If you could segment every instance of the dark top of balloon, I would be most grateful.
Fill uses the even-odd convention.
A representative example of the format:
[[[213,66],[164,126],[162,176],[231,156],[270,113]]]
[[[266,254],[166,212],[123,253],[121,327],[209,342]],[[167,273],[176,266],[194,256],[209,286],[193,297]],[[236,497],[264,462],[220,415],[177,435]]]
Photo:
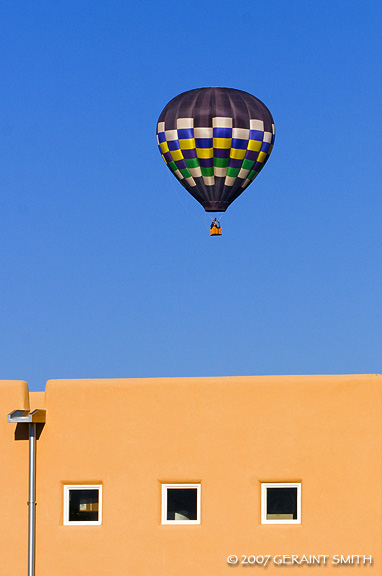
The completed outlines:
[[[194,127],[204,127],[209,125],[212,117],[229,117],[233,119],[233,128],[248,128],[248,118],[250,117],[264,121],[264,129],[271,132],[274,122],[270,111],[262,101],[247,92],[236,89],[224,87],[205,87],[187,91],[180,94],[173,98],[164,108],[157,122],[166,121],[166,129],[176,129],[176,124],[177,118],[181,118],[194,117]]]

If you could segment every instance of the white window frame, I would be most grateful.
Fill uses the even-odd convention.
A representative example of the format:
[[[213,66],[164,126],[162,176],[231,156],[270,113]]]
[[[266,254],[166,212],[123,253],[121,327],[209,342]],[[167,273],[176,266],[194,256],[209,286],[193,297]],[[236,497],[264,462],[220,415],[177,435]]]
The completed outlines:
[[[63,525],[79,525],[83,526],[90,525],[102,525],[102,485],[99,484],[95,485],[90,485],[77,484],[73,485],[64,485],[64,520]],[[72,490],[98,490],[99,495],[98,506],[98,520],[94,521],[69,521],[69,492]]]
[[[279,482],[277,483],[261,483],[261,524],[301,524],[301,483],[291,482]],[[297,519],[267,519],[267,488],[297,488]]]
[[[171,525],[196,525],[201,523],[201,483],[175,483],[173,484],[162,484],[162,511],[161,520],[162,524]],[[167,520],[167,493],[168,489],[197,489],[197,520]]]

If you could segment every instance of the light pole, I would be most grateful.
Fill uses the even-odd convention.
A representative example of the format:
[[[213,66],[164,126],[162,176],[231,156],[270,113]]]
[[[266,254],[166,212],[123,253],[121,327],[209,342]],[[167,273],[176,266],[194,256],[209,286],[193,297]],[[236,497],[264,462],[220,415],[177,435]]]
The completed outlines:
[[[28,424],[29,430],[29,485],[28,512],[28,576],[35,576],[35,545],[36,493],[36,423],[45,423],[46,419],[46,411],[37,409],[31,412],[28,410],[15,410],[8,414],[7,421],[10,423],[24,423]]]

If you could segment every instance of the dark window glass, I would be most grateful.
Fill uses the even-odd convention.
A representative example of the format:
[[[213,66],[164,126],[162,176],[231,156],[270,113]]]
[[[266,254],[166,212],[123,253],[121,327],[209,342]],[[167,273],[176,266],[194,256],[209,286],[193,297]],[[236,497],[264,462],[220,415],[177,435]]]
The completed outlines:
[[[267,488],[267,519],[271,520],[284,519],[297,519],[297,487],[276,487],[274,488]]]
[[[98,521],[99,497],[99,489],[71,489],[69,492],[69,521],[81,522]]]
[[[167,520],[197,520],[197,489],[195,488],[176,489],[168,488],[167,491]]]

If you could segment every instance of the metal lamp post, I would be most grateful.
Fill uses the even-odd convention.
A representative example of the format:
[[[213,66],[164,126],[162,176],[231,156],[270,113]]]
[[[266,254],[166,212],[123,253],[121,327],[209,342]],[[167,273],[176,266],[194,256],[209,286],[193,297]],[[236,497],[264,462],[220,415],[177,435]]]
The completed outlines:
[[[35,545],[36,503],[36,423],[45,423],[46,419],[46,411],[37,409],[31,412],[28,410],[15,410],[8,414],[7,421],[10,423],[24,423],[28,424],[29,430],[29,485],[28,512],[28,576],[35,576]]]

